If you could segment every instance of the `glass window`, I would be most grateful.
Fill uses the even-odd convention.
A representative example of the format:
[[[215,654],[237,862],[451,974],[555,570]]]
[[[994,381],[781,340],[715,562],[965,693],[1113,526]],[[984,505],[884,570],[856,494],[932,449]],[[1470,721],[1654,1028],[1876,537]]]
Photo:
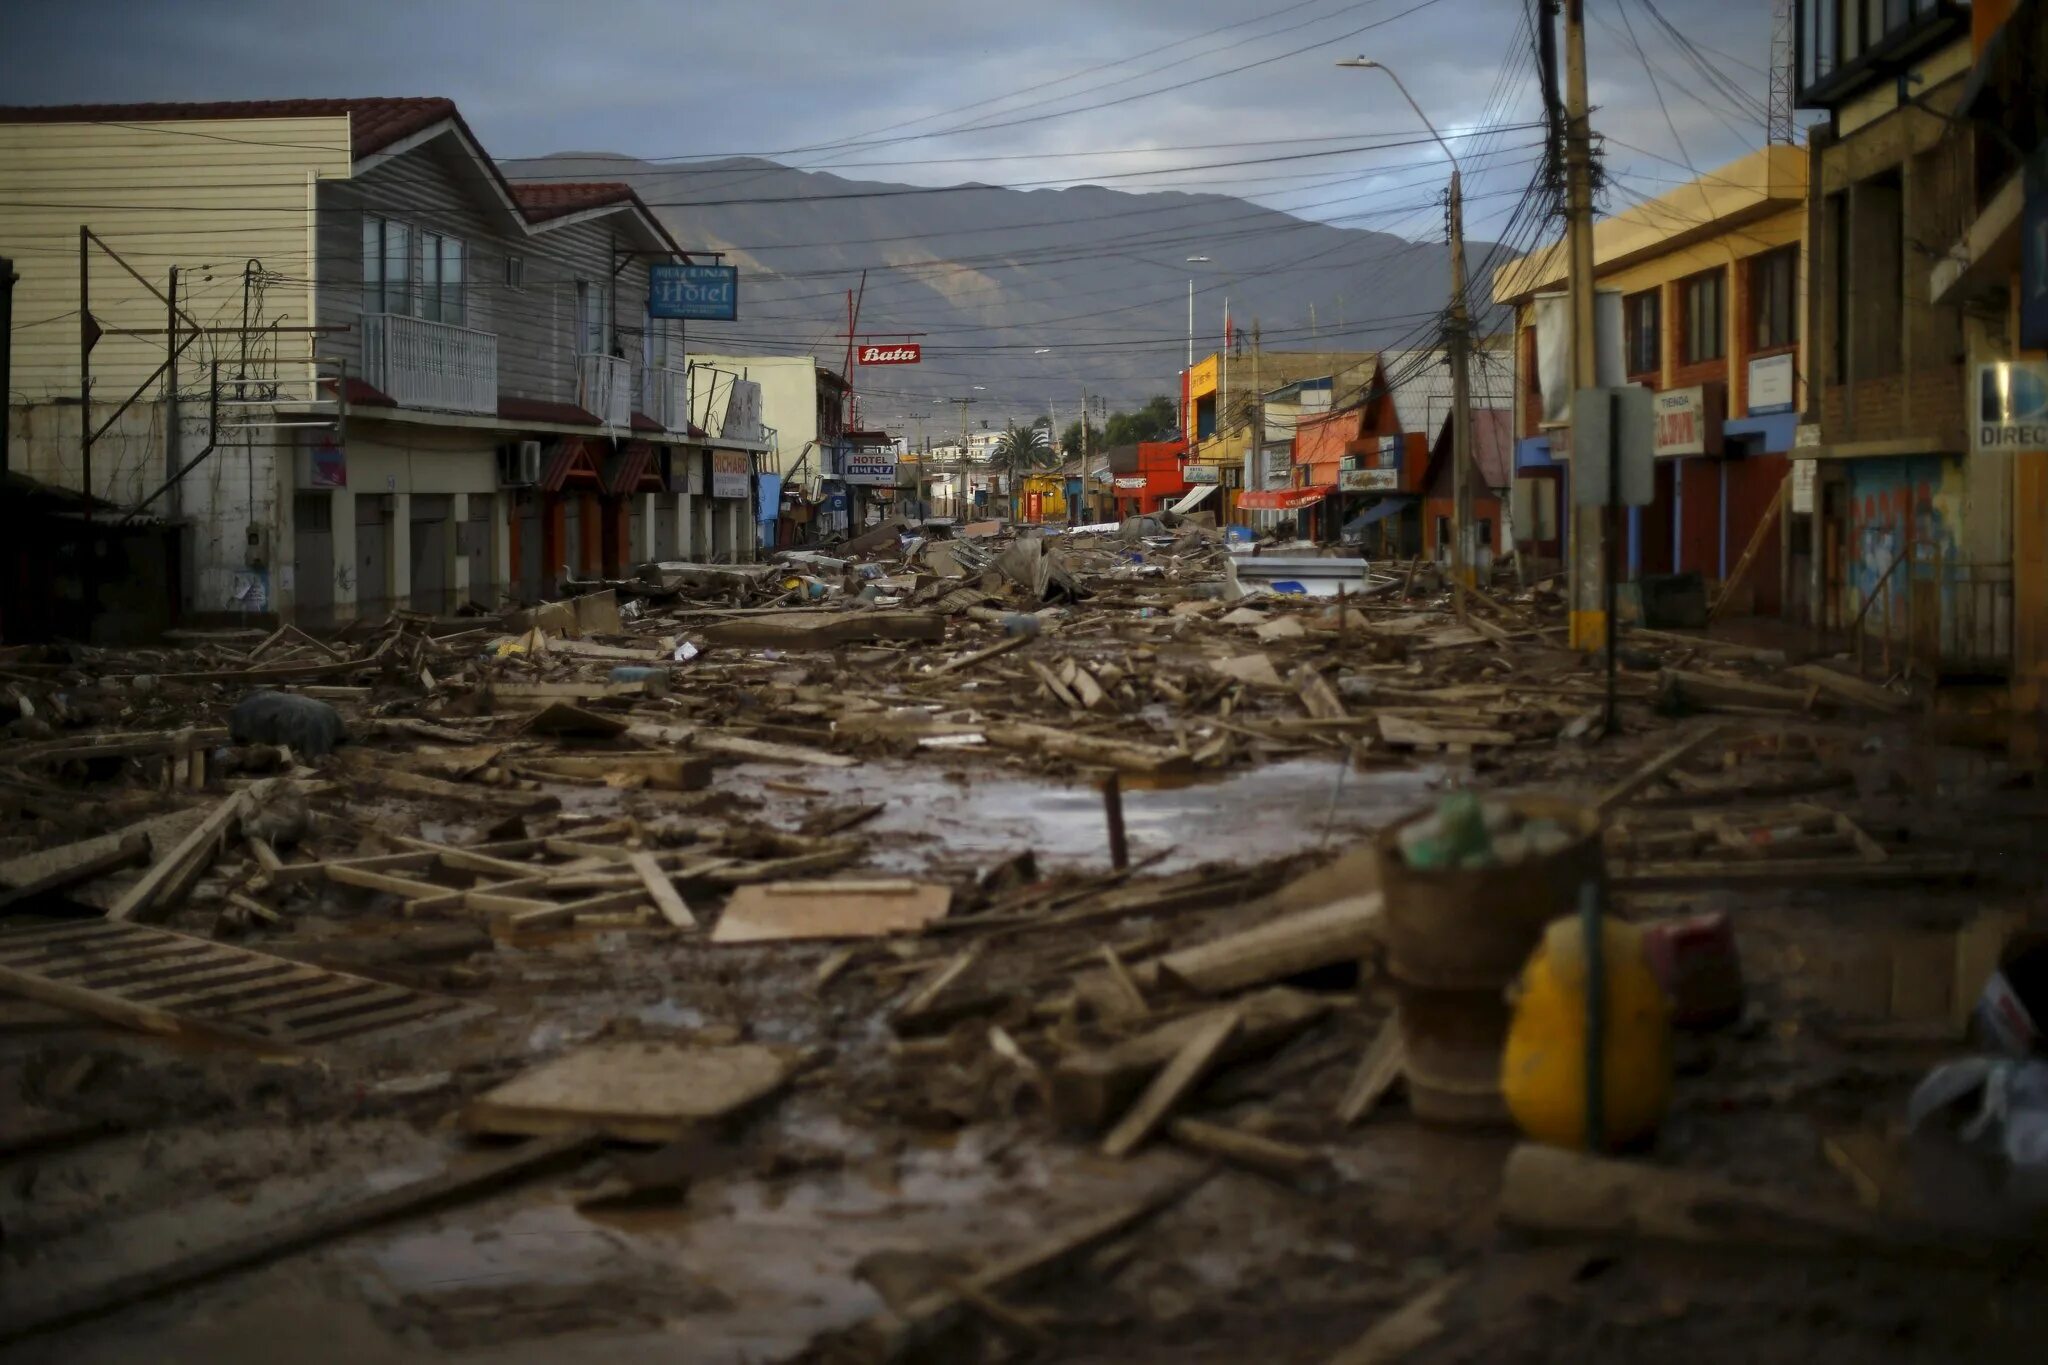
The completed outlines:
[[[441,321],[440,278],[440,247],[443,239],[439,233],[421,231],[420,246],[421,282],[419,315],[429,320]]]
[[[1760,350],[1789,346],[1797,341],[1796,287],[1797,247],[1787,247],[1752,258],[1750,265],[1750,300],[1753,318],[1752,348]]]
[[[1718,269],[1691,277],[1683,283],[1684,301],[1684,363],[1694,364],[1722,359],[1725,355],[1724,308],[1725,272]]]
[[[383,220],[383,312],[410,316],[413,311],[413,259],[411,229],[405,224]]]
[[[460,239],[443,237],[440,244],[439,259],[440,316],[442,321],[458,326],[466,324],[465,282],[466,278],[466,246]]]
[[[645,319],[643,339],[644,355],[643,364],[650,369],[667,368],[670,352],[670,338],[667,331],[668,321],[650,316]]]
[[[383,265],[382,220],[374,216],[364,214],[362,226],[362,260],[363,294],[362,310],[367,315],[383,311]]]
[[[1628,373],[1632,375],[1653,374],[1661,369],[1661,299],[1659,290],[1653,289],[1627,296],[1624,302]]]
[[[608,293],[603,285],[587,281],[579,281],[577,285],[579,329],[578,344],[579,354],[608,354],[610,329],[608,313]]]

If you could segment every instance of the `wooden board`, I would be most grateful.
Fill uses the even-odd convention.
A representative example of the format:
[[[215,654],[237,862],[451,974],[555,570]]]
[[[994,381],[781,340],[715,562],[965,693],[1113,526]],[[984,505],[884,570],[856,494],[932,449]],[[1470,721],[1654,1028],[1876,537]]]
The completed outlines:
[[[696,1123],[730,1114],[779,1090],[793,1074],[795,1059],[789,1051],[757,1044],[710,1046],[645,1039],[592,1044],[529,1070],[471,1102],[462,1115],[463,1126],[474,1132],[543,1136],[591,1130],[629,1142],[667,1142],[681,1139]]]
[[[1243,1023],[1243,1010],[1231,1008],[1215,1012],[1196,1030],[1104,1139],[1101,1148],[1104,1155],[1120,1159],[1140,1147],[1207,1075],[1222,1057],[1223,1049]]]
[[[936,641],[944,638],[946,620],[941,616],[922,612],[846,611],[823,613],[785,612],[769,617],[725,621],[704,627],[696,633],[711,647],[806,649],[826,649],[848,644],[884,641]]]
[[[98,920],[31,923],[0,934],[0,989],[147,1032],[211,1034],[253,1044],[294,1048],[363,1040],[471,1017],[481,1006],[199,937],[131,923]]]
[[[916,931],[947,914],[953,893],[949,887],[902,880],[849,880],[841,881],[783,882],[742,885],[732,896],[711,938],[714,944],[878,936]]]
[[[121,920],[146,917],[161,904],[174,902],[189,881],[213,856],[247,808],[248,795],[240,790],[220,800],[180,842],[161,857],[108,909],[108,919]]]
[[[661,868],[655,856],[649,852],[642,851],[631,854],[627,861],[641,880],[657,910],[670,925],[679,928],[696,928],[697,921],[666,871]]]
[[[1336,963],[1361,959],[1375,947],[1383,916],[1382,894],[1376,891],[1292,914],[1217,940],[1169,953],[1156,960],[1157,973],[1193,990],[1209,995],[1223,995]]]

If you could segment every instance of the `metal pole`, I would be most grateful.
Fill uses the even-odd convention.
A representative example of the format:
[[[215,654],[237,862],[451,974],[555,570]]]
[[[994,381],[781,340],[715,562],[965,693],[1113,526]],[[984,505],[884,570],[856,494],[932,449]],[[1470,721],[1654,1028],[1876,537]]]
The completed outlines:
[[[1594,270],[1591,147],[1583,0],[1563,0],[1566,59],[1566,198],[1569,259],[1568,287],[1573,339],[1571,374],[1574,391],[1599,384]],[[1577,649],[1594,649],[1602,637],[1598,615],[1586,598],[1605,562],[1606,515],[1600,508],[1582,509],[1574,502],[1570,561],[1570,640]]]
[[[1191,373],[1193,365],[1194,347],[1194,302],[1195,282],[1191,276],[1188,281],[1187,302],[1187,342],[1186,369]]]
[[[165,474],[168,479],[175,475],[180,461],[178,370],[178,310],[179,268],[175,265],[169,268],[167,295],[167,367],[164,383],[165,407]],[[168,511],[173,518],[181,513],[181,503],[174,488]]]
[[[1603,554],[1603,611],[1606,628],[1606,669],[1603,731],[1608,737],[1616,733],[1618,627],[1616,612],[1617,588],[1615,562],[1618,518],[1619,434],[1622,430],[1620,399],[1618,393],[1610,393],[1607,450],[1607,502],[1602,510],[1604,518]]]
[[[1113,870],[1122,871],[1128,867],[1129,859],[1120,780],[1120,775],[1113,772],[1102,781],[1101,790],[1104,801],[1108,838]]]
[[[0,257],[0,397],[11,392],[11,344],[13,288],[19,277],[14,272],[11,259]],[[5,430],[0,428],[0,479],[9,472],[8,444]]]

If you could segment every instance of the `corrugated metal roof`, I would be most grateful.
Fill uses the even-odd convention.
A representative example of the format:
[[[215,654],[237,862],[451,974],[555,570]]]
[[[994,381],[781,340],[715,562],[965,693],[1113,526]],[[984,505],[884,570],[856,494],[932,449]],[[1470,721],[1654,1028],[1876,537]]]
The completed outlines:
[[[1451,409],[1452,386],[1447,353],[1439,349],[1386,352],[1383,360],[1402,430],[1434,436]],[[1469,370],[1473,409],[1512,408],[1514,397],[1513,359],[1510,352],[1479,349],[1473,352]]]

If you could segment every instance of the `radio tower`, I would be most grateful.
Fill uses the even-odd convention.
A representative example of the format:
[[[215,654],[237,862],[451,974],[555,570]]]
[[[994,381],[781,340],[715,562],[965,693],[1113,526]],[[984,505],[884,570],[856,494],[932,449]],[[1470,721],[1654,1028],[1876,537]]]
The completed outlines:
[[[1793,70],[1795,7],[1794,0],[1773,0],[1769,62],[1766,125],[1766,143],[1795,144],[1794,93],[1796,74]]]

